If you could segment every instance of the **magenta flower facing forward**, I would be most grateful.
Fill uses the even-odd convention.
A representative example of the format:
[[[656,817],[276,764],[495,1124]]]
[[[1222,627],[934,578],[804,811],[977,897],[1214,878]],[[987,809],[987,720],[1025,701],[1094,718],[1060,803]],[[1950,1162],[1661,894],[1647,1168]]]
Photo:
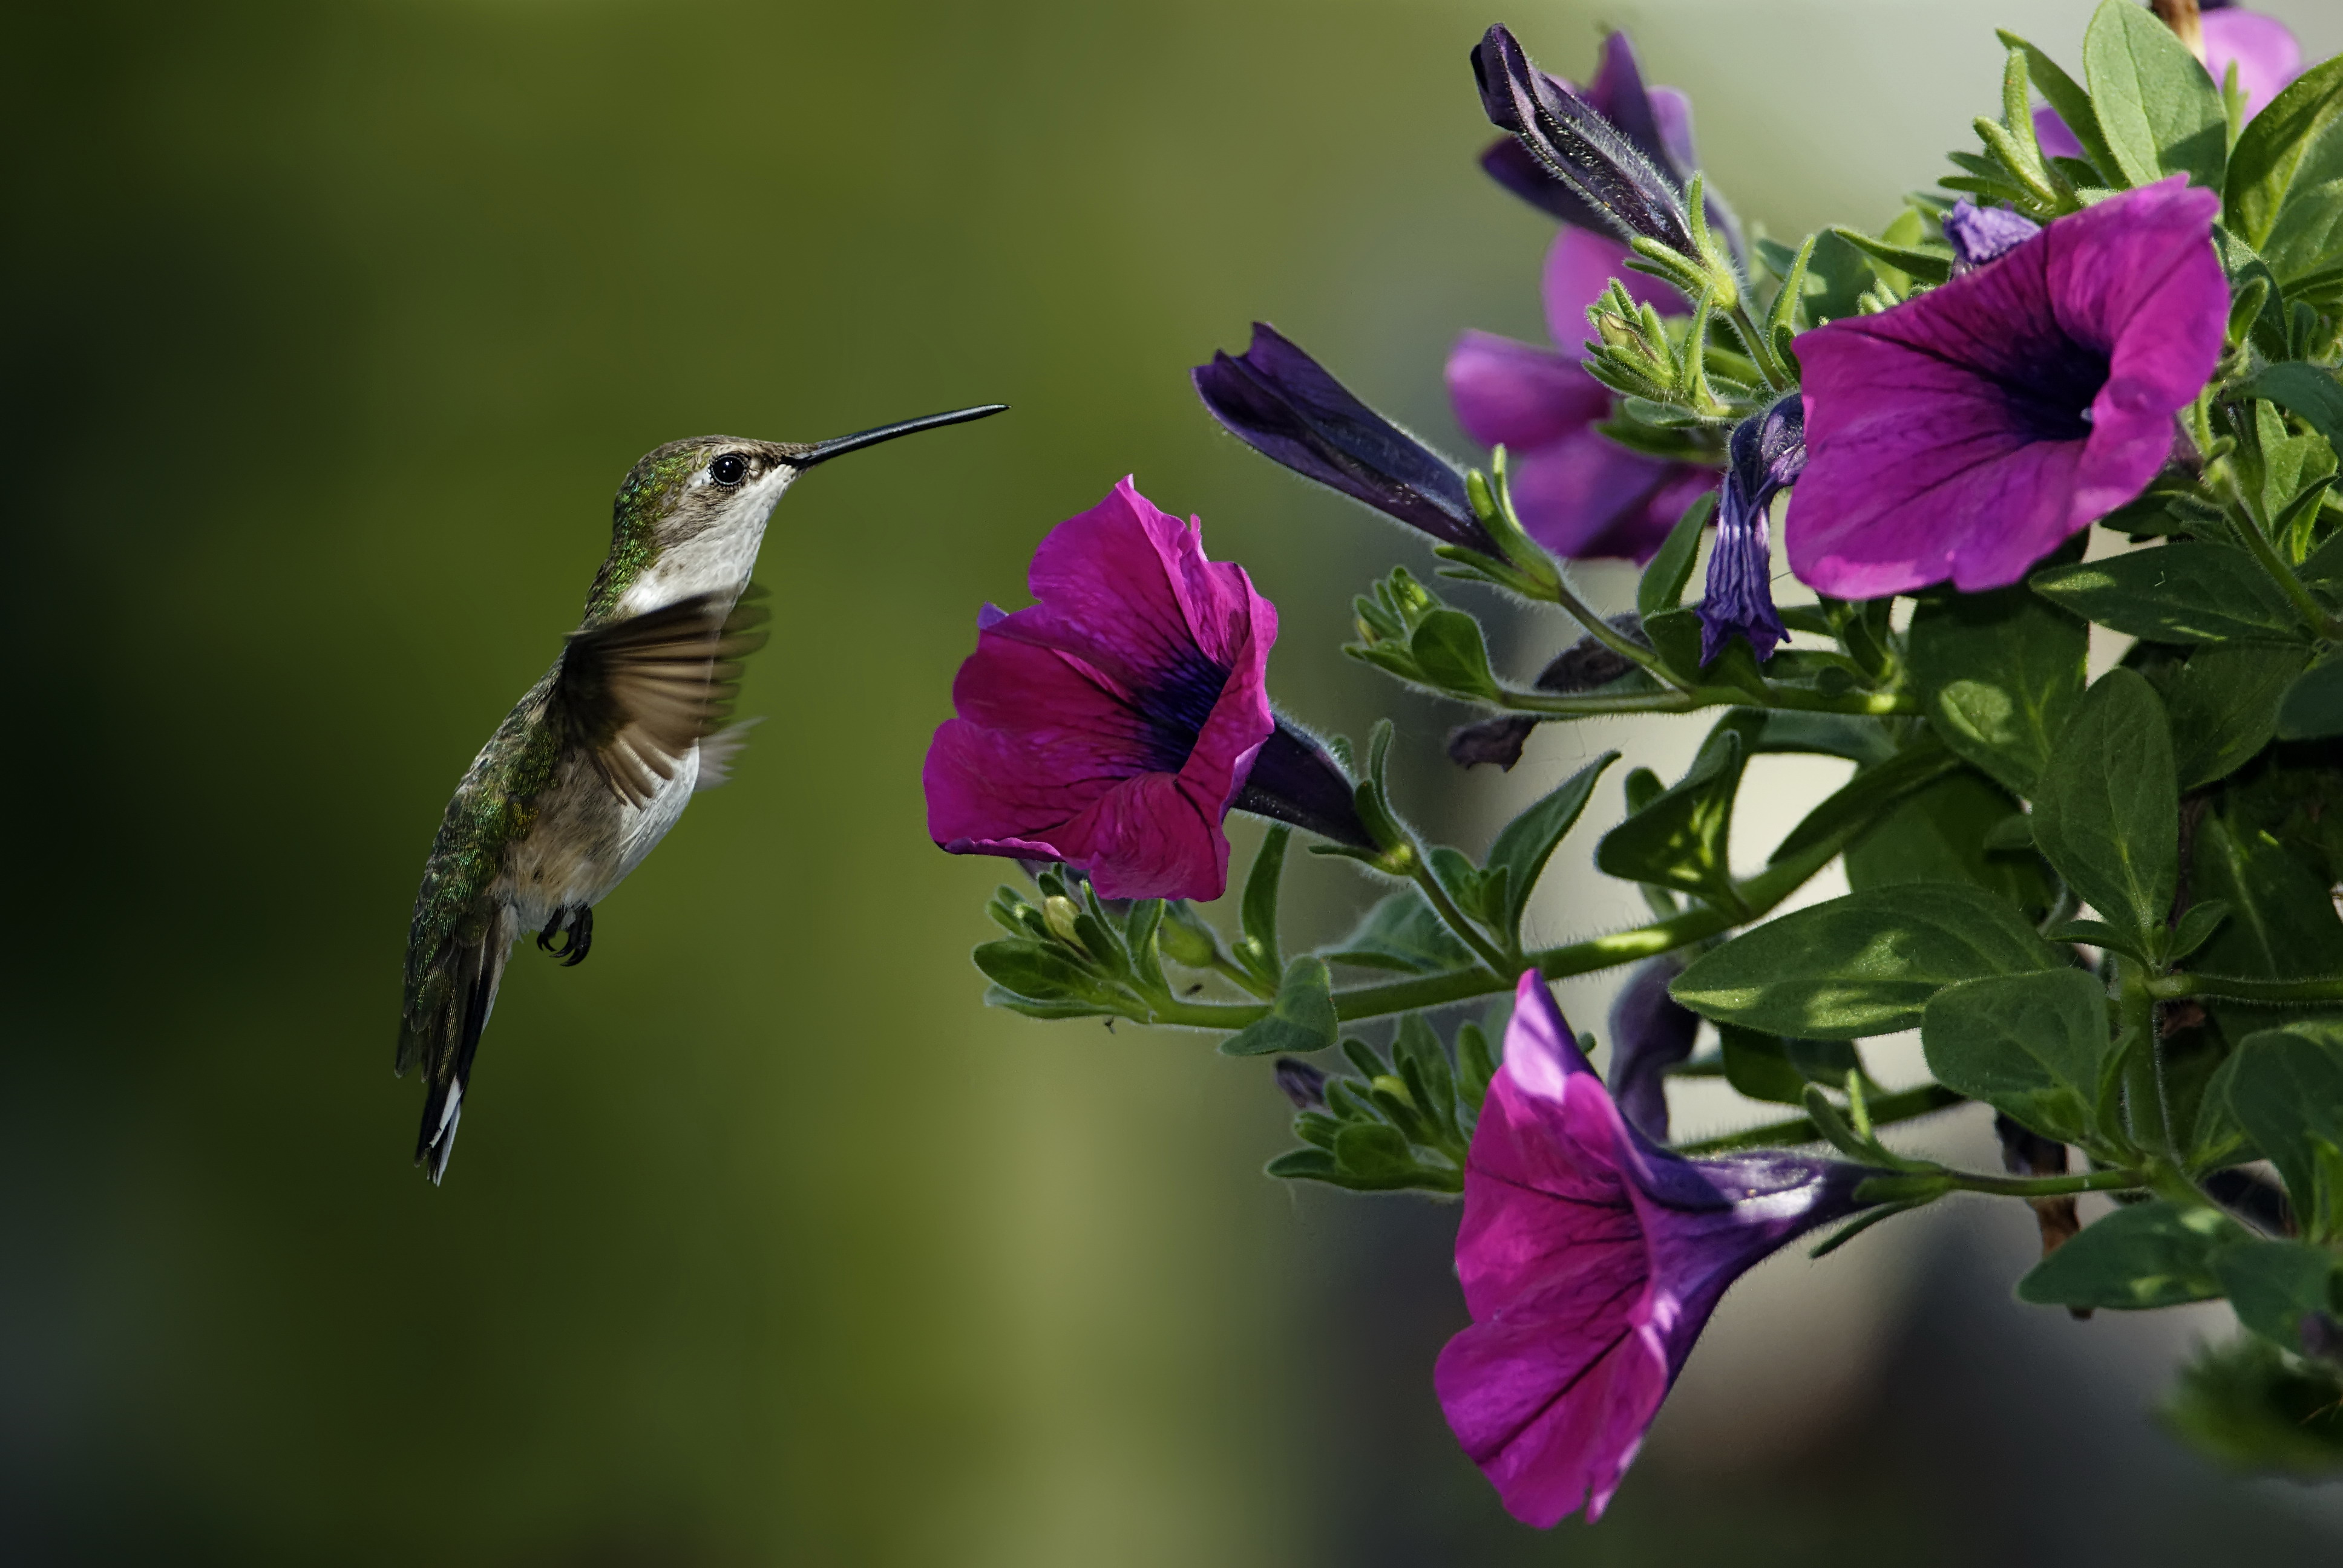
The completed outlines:
[[[931,838],[946,850],[1061,860],[1088,873],[1101,898],[1218,898],[1224,889],[1230,846],[1222,824],[1276,726],[1265,691],[1265,664],[1278,628],[1274,608],[1255,591],[1242,568],[1206,559],[1198,528],[1159,511],[1125,478],[1099,505],[1057,526],[1037,549],[1028,577],[1037,605],[1010,615],[986,606],[976,651],[961,667],[952,690],[957,717],[937,729],[923,769]]]
[[[2302,57],[2298,41],[2280,20],[2229,5],[2227,0],[2200,0],[2205,65],[2216,85],[2223,83],[2229,66],[2234,64],[2247,120],[2265,107],[2302,72]],[[2077,137],[2056,111],[2043,105],[2033,111],[2037,143],[2046,156],[2082,158],[2087,156]]]
[[[1834,1161],[1772,1152],[1692,1161],[1658,1147],[1626,1122],[1586,1060],[1539,974],[1522,976],[1501,1070],[1493,1081],[1470,1147],[1456,1262],[1473,1324],[1451,1341],[1438,1360],[1434,1383],[1453,1432],[1517,1519],[1547,1528],[1581,1507],[1599,1518],[1719,1298],[1738,1275],[1799,1235],[1864,1207],[1854,1191],[1875,1171]]]
[[[1625,268],[1626,246],[1608,235],[1564,226],[1545,260],[1542,288],[1549,334],[1564,351],[1545,349],[1478,331],[1464,333],[1448,360],[1444,376],[1459,421],[1477,441],[1507,448],[1511,492],[1523,526],[1539,543],[1564,558],[1620,558],[1646,562],[1691,501],[1716,482],[1715,471],[1700,466],[1646,457],[1611,442],[1595,427],[1610,417],[1612,394],[1582,367],[1587,310],[1615,276],[1634,297],[1665,312],[1684,308],[1671,288],[1650,276]]]
[[[2177,414],[2202,390],[2220,355],[2230,295],[2209,236],[2220,198],[2175,177],[2059,219],[1995,259],[1882,314],[1844,318],[1801,336],[1807,461],[1785,521],[1788,559],[1797,577],[1824,594],[1861,600],[1950,580],[1966,592],[2012,584],[2065,538],[2137,497],[2171,454]]]

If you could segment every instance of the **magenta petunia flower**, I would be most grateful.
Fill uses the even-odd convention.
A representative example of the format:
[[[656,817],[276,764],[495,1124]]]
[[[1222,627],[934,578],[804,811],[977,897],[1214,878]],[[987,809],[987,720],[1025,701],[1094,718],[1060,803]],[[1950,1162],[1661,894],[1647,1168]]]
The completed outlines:
[[[1516,1518],[1543,1529],[1584,1506],[1590,1519],[1601,1516],[1716,1302],[1738,1275],[1799,1235],[1864,1207],[1854,1192],[1875,1171],[1835,1161],[1770,1152],[1692,1161],[1654,1145],[1625,1121],[1581,1052],[1540,975],[1523,974],[1500,1067],[1470,1145],[1456,1263],[1473,1324],[1450,1341],[1438,1360],[1434,1383],[1453,1430]]]
[[[2137,497],[2170,456],[2177,414],[2201,392],[2220,355],[2231,296],[2209,237],[2220,198],[2176,176],[2060,219],[1990,262],[1881,314],[1843,318],[1801,336],[1807,461],[1785,521],[1788,558],[1795,576],[1825,595],[1860,600],[1950,580],[1966,592],[2010,585],[2067,536]]]
[[[2268,105],[2302,72],[2300,43],[2279,19],[2229,5],[2227,0],[2200,0],[2205,63],[2213,81],[2219,85],[2234,62],[2247,120]],[[2035,108],[2034,122],[2037,141],[2046,156],[2082,158],[2087,155],[2062,117],[2046,105]]]
[[[1087,872],[1101,898],[1218,898],[1224,890],[1230,846],[1222,824],[1277,727],[1265,690],[1265,663],[1277,632],[1276,612],[1239,567],[1207,560],[1196,521],[1184,524],[1147,502],[1127,477],[1099,505],[1057,526],[1036,550],[1028,577],[1037,605],[1010,615],[986,606],[976,651],[961,667],[952,689],[956,717],[937,729],[923,769],[930,835],[947,851],[1058,859]]]
[[[1459,422],[1477,441],[1507,448],[1511,490],[1523,526],[1539,543],[1564,558],[1619,558],[1646,562],[1691,501],[1717,482],[1715,470],[1697,465],[1652,458],[1618,447],[1595,427],[1610,417],[1612,393],[1583,367],[1587,311],[1615,276],[1637,299],[1665,312],[1684,309],[1674,291],[1655,277],[1625,268],[1626,246],[1610,235],[1565,226],[1558,234],[1544,264],[1542,289],[1548,328],[1560,352],[1473,330],[1463,335],[1445,366],[1446,383]]]

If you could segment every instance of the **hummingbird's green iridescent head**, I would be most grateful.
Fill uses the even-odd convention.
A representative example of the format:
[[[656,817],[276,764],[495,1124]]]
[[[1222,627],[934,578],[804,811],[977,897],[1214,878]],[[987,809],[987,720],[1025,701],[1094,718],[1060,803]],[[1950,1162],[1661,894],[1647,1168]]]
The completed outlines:
[[[745,583],[768,519],[783,492],[805,470],[843,454],[912,433],[987,417],[1006,408],[998,403],[925,417],[808,445],[710,435],[670,442],[647,454],[631,469],[614,500],[612,552],[596,578],[586,607],[589,624],[622,614],[638,614],[690,593]]]

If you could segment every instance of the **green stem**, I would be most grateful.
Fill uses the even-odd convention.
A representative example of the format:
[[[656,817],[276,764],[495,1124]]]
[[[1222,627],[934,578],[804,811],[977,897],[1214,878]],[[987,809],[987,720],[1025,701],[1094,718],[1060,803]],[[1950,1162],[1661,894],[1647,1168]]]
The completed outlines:
[[[2312,1006],[2343,1001],[2343,976],[2321,976],[2283,980],[2271,980],[2182,971],[2147,979],[2144,988],[2155,1000],[2165,1000],[2206,997],[2281,1005]]]
[[[1734,885],[1745,913],[1702,906],[1638,928],[1523,955],[1522,969],[1535,967],[1547,980],[1558,980],[1654,957],[1721,934],[1734,926],[1764,916],[1835,858],[1852,832],[1870,825],[1866,819]],[[1335,992],[1337,1018],[1350,1022],[1453,1003],[1511,988],[1518,977],[1477,967]],[[1157,1010],[1152,1021],[1158,1025],[1235,1031],[1268,1014],[1265,1004],[1176,1002]]]
[[[1800,1117],[1762,1125],[1677,1147],[1679,1152],[1688,1155],[1719,1153],[1762,1146],[1781,1146],[1824,1141],[1824,1135],[1810,1118]],[[1873,1128],[1903,1121],[1968,1102],[1966,1096],[1937,1085],[1927,1085],[1867,1100],[1869,1117]]]
[[[1508,984],[1518,972],[1514,960],[1486,940],[1477,926],[1456,907],[1419,850],[1410,858],[1409,875],[1433,909],[1457,937],[1470,947],[1500,981]]]
[[[2156,1019],[2157,999],[2150,988],[2151,976],[2135,960],[2121,958],[2117,1002],[2120,1036],[2131,1055],[2126,1066],[2127,1087],[2135,1101],[2130,1118],[2133,1134],[2147,1146],[2157,1149],[2177,1161],[2180,1154],[2174,1125],[2163,1050]]]
[[[2150,1184],[2147,1176],[2137,1171],[2106,1170],[2060,1177],[2036,1178],[1999,1177],[1980,1173],[1948,1171],[1942,1173],[1957,1189],[1991,1194],[2026,1198],[2046,1198],[2089,1192],[2143,1189]]]
[[[1640,713],[1685,713],[1710,707],[1735,706],[1878,717],[1918,714],[1917,699],[1903,691],[1858,692],[1830,695],[1768,682],[1762,703],[1747,689],[1720,687],[1681,688],[1671,693],[1572,696],[1509,689],[1500,691],[1496,704],[1508,710],[1561,718],[1580,718]]]
[[[2250,507],[2245,504],[2241,489],[2224,463],[2226,485],[2243,520],[2233,518],[2231,531],[2283,593],[2308,629],[2316,636],[2329,640],[2343,639],[2343,625],[2309,591],[2294,570],[2279,555]]]
[[[1795,389],[1796,380],[1775,356],[1769,337],[1753,321],[1745,306],[1736,303],[1727,317],[1735,331],[1751,351],[1753,360],[1771,388],[1778,393]]]

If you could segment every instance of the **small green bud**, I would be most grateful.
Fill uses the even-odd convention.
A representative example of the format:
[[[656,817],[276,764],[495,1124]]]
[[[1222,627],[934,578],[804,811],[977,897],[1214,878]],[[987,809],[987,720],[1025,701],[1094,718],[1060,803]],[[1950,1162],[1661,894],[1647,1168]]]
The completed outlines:
[[[1071,900],[1061,894],[1046,898],[1042,907],[1044,921],[1051,932],[1061,941],[1079,950],[1087,951],[1076,934],[1076,922],[1081,912]]]

